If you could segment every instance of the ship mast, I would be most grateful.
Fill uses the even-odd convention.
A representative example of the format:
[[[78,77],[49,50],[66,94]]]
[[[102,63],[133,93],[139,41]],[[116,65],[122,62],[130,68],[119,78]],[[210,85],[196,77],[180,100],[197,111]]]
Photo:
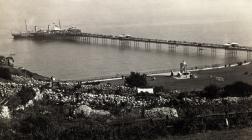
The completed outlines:
[[[61,28],[61,23],[59,19],[59,24],[58,22],[59,25],[60,30]]]
[[[48,25],[48,31],[50,31],[50,25]]]
[[[26,33],[28,31],[27,26],[27,21],[25,19],[25,25]]]
[[[34,31],[36,34],[37,30],[37,26],[34,26]]]

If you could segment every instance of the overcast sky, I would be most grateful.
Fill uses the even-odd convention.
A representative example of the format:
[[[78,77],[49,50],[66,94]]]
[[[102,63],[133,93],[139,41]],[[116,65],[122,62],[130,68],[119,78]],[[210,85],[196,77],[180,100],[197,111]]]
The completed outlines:
[[[58,19],[69,22],[81,22],[76,19],[82,18],[84,23],[106,23],[110,24],[117,23],[124,23],[135,24],[143,22],[167,22],[169,18],[171,23],[178,21],[206,22],[215,21],[234,21],[242,20],[246,21],[252,19],[252,0],[0,0],[0,21],[7,24],[11,22],[23,22],[25,18],[31,22],[46,22]]]

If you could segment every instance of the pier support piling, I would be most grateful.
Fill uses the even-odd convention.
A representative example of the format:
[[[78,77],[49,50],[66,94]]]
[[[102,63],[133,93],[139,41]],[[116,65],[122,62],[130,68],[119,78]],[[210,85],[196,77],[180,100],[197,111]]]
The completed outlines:
[[[134,41],[134,47],[139,47],[139,41]]]
[[[156,46],[158,49],[161,48],[161,43],[156,43]]]
[[[203,48],[202,48],[199,46],[197,46],[197,53],[198,55],[202,55],[203,53]]]
[[[106,38],[102,38],[102,45],[107,45],[107,39]]]
[[[176,52],[177,45],[175,44],[168,44],[168,48],[170,52]]]
[[[247,60],[251,60],[251,51],[247,51]]]
[[[98,46],[99,42],[99,38],[95,37],[94,40],[95,38],[95,44],[97,44]]]
[[[211,48],[211,56],[216,56],[216,48]]]
[[[150,47],[150,42],[145,42],[145,48],[149,49]]]
[[[116,46],[117,44],[116,40],[117,41],[118,40],[112,39],[111,40],[111,45]]]
[[[184,46],[183,49],[184,54],[188,55],[189,53],[189,47],[188,46]]]
[[[236,57],[237,56],[237,52],[239,51],[235,50],[225,49],[225,56],[230,57]]]

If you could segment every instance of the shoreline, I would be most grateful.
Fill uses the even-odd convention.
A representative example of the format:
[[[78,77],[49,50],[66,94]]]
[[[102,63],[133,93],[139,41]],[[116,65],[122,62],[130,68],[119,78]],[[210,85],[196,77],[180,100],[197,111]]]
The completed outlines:
[[[242,81],[251,84],[252,82],[252,61],[245,61],[243,62],[239,62],[227,65],[222,65],[218,64],[203,66],[197,66],[188,68],[188,70],[191,74],[196,76],[196,78],[183,77],[179,78],[175,76],[171,76],[170,70],[155,71],[149,72],[139,72],[142,74],[147,74],[147,79],[148,87],[162,87],[167,90],[176,91],[174,90],[183,91],[191,91],[195,90],[195,91],[204,89],[207,86],[213,84],[222,87],[226,85],[231,84],[238,81]],[[79,83],[83,84],[88,83],[108,83],[114,86],[124,86],[124,81],[122,76],[128,76],[126,75],[116,75],[114,76],[98,77],[94,79],[86,80],[87,79],[79,80],[66,80],[56,79],[55,82],[68,83],[75,84]],[[25,78],[32,78],[36,80],[49,82],[51,77],[46,77],[29,71],[25,69],[21,69],[16,67],[11,69],[13,75],[23,76]],[[174,74],[179,71],[178,69],[174,70]]]
[[[238,63],[229,64],[221,65],[223,64],[218,64],[206,65],[200,66],[188,67],[188,69],[186,69],[190,72],[205,71],[206,71],[218,69],[222,69],[234,67],[240,66],[237,64],[240,63],[240,62],[236,62]],[[130,74],[123,74],[119,76],[118,77],[118,73],[117,75],[109,76],[104,76],[91,78],[78,80],[60,80],[59,78],[59,81],[68,82],[104,82],[111,81],[122,80],[122,76],[127,76]],[[140,72],[141,74],[145,74],[149,77],[158,76],[169,76],[171,75],[170,71],[177,72],[179,72],[179,69],[169,69],[165,70],[161,70],[145,72]],[[251,61],[247,61],[245,62],[241,62],[242,63],[241,66],[250,65],[252,63]]]
[[[228,65],[230,66],[221,65],[217,66],[217,67],[213,65],[206,66],[205,68],[194,69],[190,69],[189,67],[188,72],[192,72],[203,71],[210,70],[219,69],[233,67],[240,66],[236,63],[233,64]],[[169,72],[167,73],[162,73],[152,74],[149,76],[169,76],[172,74]],[[251,64],[251,61],[243,63],[240,65],[242,66]],[[176,72],[180,72],[178,71],[172,71],[176,73]],[[215,65],[217,65],[216,63]]]

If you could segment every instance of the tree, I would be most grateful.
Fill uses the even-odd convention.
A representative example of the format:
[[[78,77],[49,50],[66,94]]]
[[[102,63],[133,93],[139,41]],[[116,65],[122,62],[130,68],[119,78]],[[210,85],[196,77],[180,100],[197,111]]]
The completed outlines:
[[[14,60],[14,58],[10,56],[6,57],[2,56],[0,56],[0,65],[2,65],[13,66]]]
[[[6,62],[8,66],[13,66],[14,64],[14,58],[10,56],[6,57]]]
[[[0,118],[0,139],[7,139],[5,140],[13,139],[13,134],[11,130],[10,121],[10,120],[2,118]]]
[[[163,92],[164,92],[164,87],[162,86],[155,86],[154,89],[154,93]]]
[[[240,97],[246,97],[251,95],[252,93],[252,86],[246,83],[240,81],[238,82],[233,83],[235,84],[228,85],[224,87],[224,96]]]
[[[131,87],[145,87],[147,84],[147,79],[145,78],[147,78],[146,74],[142,74],[142,75],[139,73],[135,72],[131,72],[131,74],[129,76],[125,78],[125,82],[126,86]]]
[[[204,97],[209,98],[211,99],[220,97],[220,88],[216,85],[212,85],[214,84],[210,85],[204,88],[203,95]]]
[[[0,65],[5,65],[6,63],[6,58],[4,56],[0,56]]]
[[[42,114],[33,113],[33,114],[19,121],[19,123],[18,128],[16,128],[18,132],[21,132],[22,136],[32,136],[33,139],[40,140],[53,140],[57,139],[58,135],[57,131],[59,131],[54,127],[56,127],[53,122],[52,118],[49,117]]]
[[[7,80],[11,80],[11,72],[9,68],[7,67],[0,67],[0,78],[6,79]],[[0,59],[0,61],[1,61],[1,60]]]
[[[21,100],[21,104],[24,105],[30,100],[31,100],[35,97],[36,93],[31,87],[22,86],[21,90],[17,93],[18,96]]]

